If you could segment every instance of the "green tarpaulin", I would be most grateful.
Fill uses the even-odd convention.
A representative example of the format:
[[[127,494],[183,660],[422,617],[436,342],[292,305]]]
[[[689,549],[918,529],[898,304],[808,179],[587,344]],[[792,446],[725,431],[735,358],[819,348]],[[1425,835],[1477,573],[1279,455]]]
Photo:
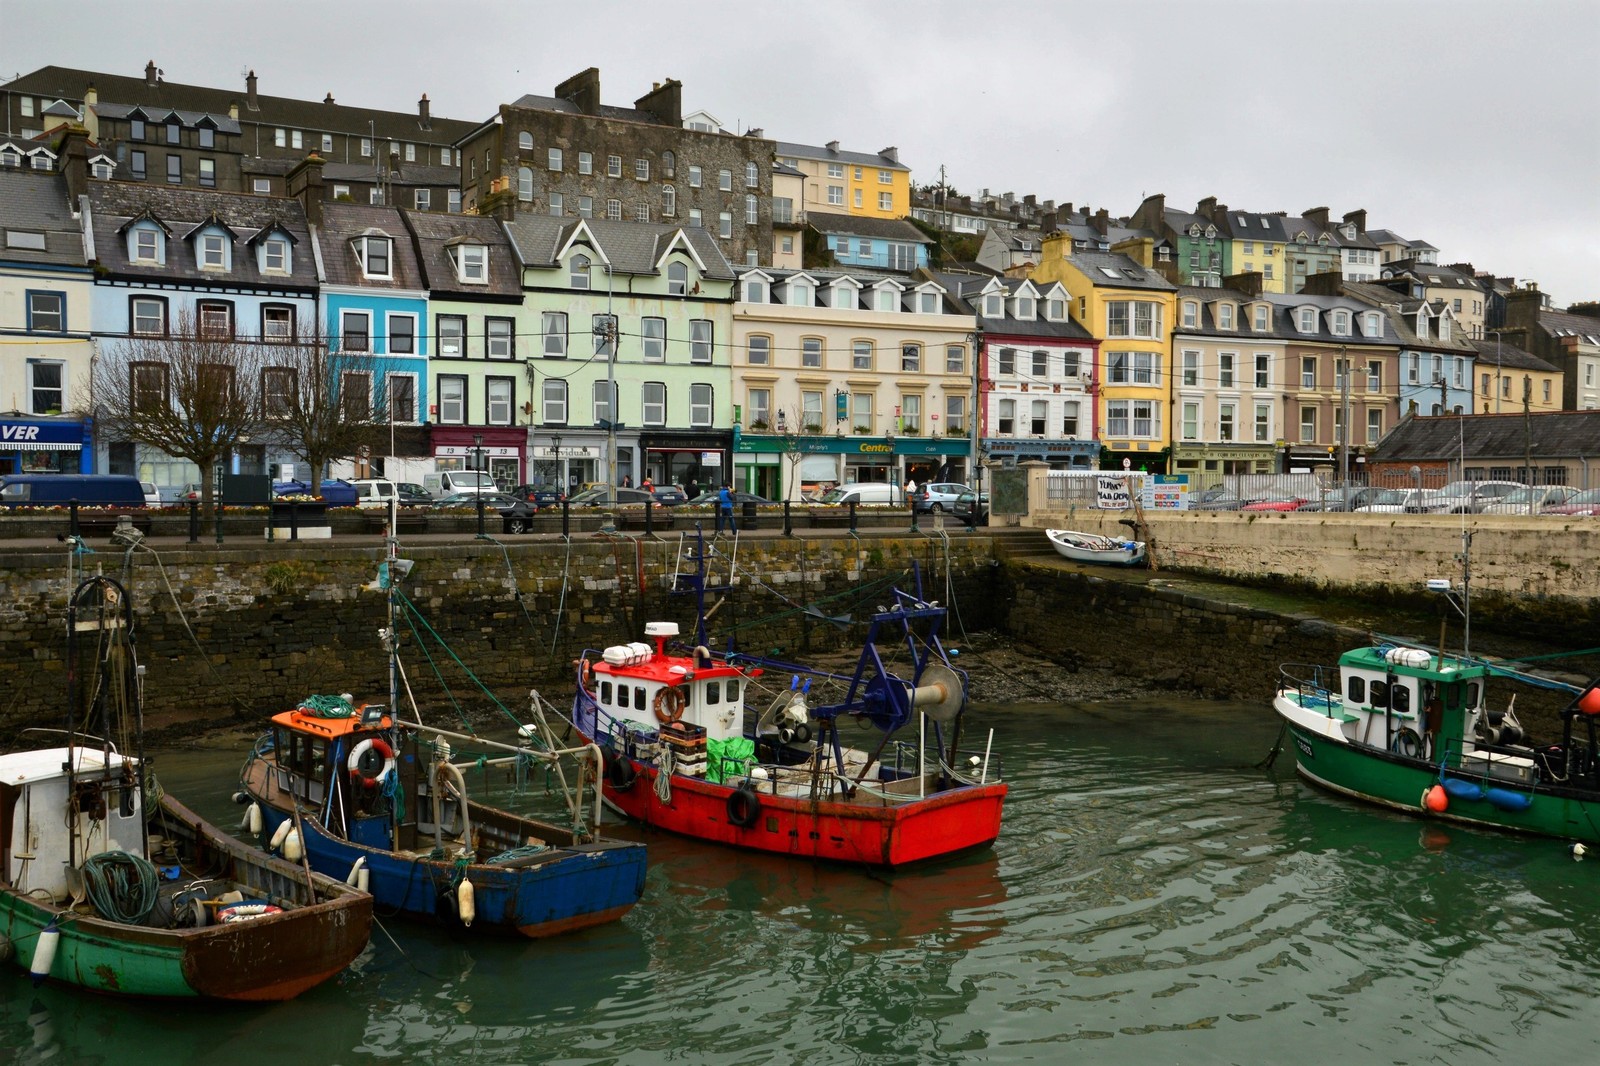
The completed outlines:
[[[706,779],[713,783],[720,783],[727,777],[743,774],[754,757],[754,742],[741,736],[720,741],[713,739],[707,740],[707,762]]]

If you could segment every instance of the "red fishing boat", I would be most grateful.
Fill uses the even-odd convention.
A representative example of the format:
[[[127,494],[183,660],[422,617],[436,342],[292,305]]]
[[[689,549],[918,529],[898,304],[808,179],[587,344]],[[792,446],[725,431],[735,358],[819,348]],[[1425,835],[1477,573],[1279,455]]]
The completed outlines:
[[[696,574],[679,579],[701,594],[696,644],[678,645],[676,622],[649,623],[643,641],[586,651],[578,661],[573,722],[605,752],[605,797],[630,818],[694,838],[762,851],[881,867],[897,867],[989,845],[998,836],[1006,791],[990,735],[978,750],[960,748],[968,678],[953,666],[938,637],[947,611],[915,594],[899,590],[871,615],[854,672],[846,674],[733,652],[713,652],[706,647],[703,545]],[[870,723],[880,735],[874,745],[847,745],[839,725],[852,717]]]

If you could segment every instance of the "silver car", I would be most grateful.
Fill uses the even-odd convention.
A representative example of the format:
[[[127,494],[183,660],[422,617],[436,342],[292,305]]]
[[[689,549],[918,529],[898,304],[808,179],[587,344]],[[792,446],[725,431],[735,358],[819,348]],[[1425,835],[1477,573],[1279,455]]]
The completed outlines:
[[[1447,513],[1456,514],[1481,512],[1486,506],[1498,502],[1501,498],[1526,487],[1522,483],[1502,480],[1460,480],[1448,484],[1441,488],[1429,505],[1429,513]]]

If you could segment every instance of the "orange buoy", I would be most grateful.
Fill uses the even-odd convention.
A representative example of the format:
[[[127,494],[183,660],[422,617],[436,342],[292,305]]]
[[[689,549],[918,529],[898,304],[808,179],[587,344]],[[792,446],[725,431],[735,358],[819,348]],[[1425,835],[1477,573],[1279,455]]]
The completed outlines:
[[[1442,785],[1437,784],[1427,789],[1422,798],[1422,806],[1431,813],[1442,813],[1446,811],[1448,806],[1448,794]]]
[[[1582,713],[1590,715],[1600,715],[1600,686],[1589,690],[1578,700],[1578,708]]]

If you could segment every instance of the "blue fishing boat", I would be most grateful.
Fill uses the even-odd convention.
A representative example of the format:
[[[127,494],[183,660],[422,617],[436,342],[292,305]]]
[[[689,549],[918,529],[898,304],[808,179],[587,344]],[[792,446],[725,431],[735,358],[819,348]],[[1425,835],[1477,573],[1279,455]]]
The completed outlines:
[[[294,859],[303,853],[312,868],[370,891],[378,912],[488,932],[543,937],[618,919],[641,898],[645,882],[645,846],[637,843],[599,839],[601,755],[595,746],[553,750],[539,742],[553,735],[535,704],[535,722],[519,730],[518,744],[504,744],[424,725],[414,710],[410,721],[396,713],[400,676],[397,610],[415,610],[396,587],[410,566],[394,557],[392,540],[390,557],[380,572],[380,585],[389,592],[390,693],[387,705],[362,704],[345,695],[312,697],[273,717],[271,730],[258,740],[243,769],[237,801],[249,804],[246,820],[268,849]],[[560,825],[471,800],[463,769],[452,761],[453,743],[498,753],[473,764],[550,768],[552,778],[577,781]]]

